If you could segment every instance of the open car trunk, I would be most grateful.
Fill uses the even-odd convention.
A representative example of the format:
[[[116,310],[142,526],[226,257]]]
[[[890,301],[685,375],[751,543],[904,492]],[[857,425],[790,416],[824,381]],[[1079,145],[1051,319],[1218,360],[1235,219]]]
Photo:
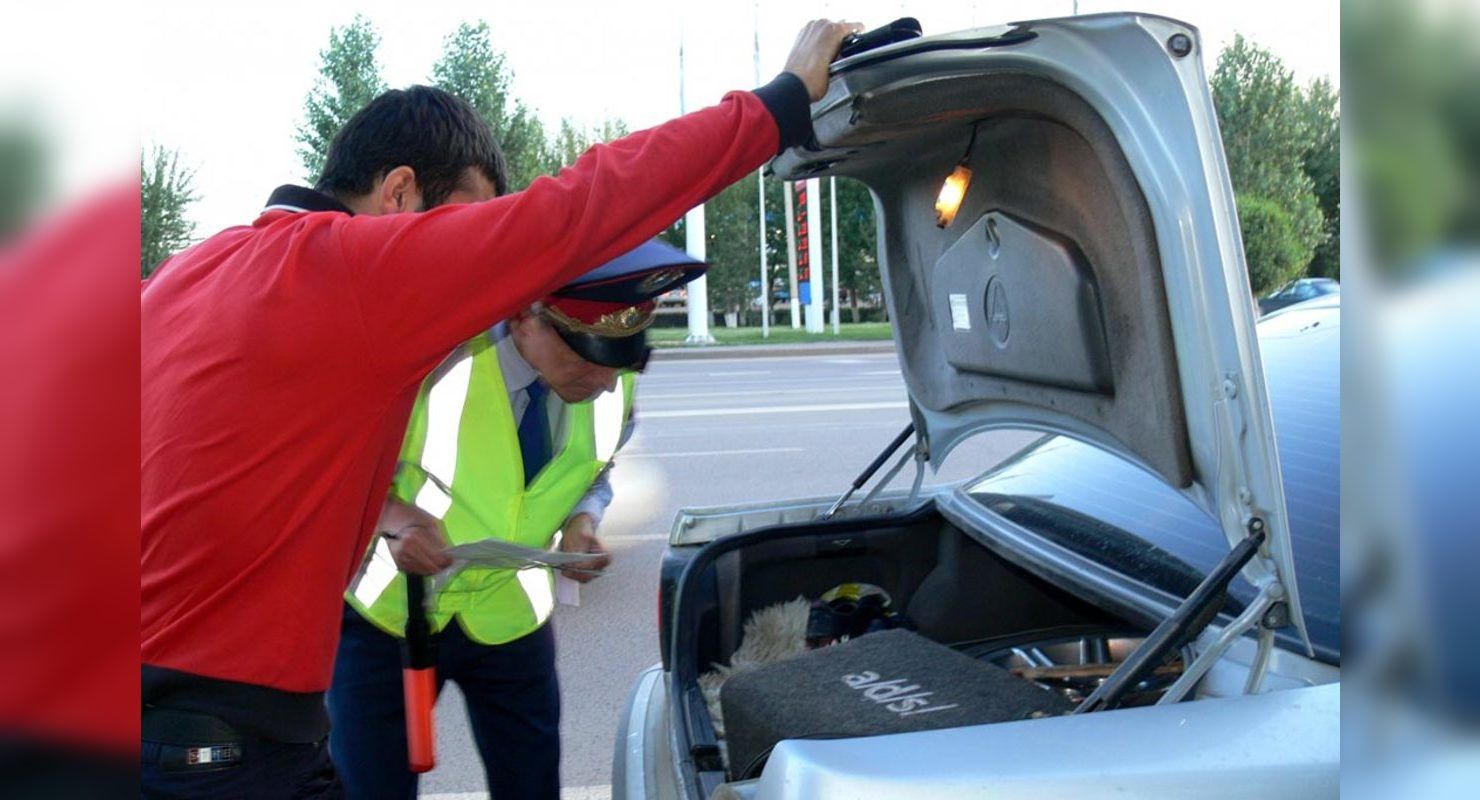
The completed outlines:
[[[937,464],[962,440],[983,429],[1012,427],[1066,435],[1141,465],[1219,522],[1231,552],[1257,545],[1259,558],[1241,558],[1240,572],[1263,593],[1258,602],[1308,642],[1295,581],[1287,514],[1233,198],[1195,28],[1174,20],[1139,14],[1109,14],[1032,22],[907,40],[837,61],[827,94],[811,108],[816,141],[778,155],[771,170],[784,181],[836,175],[865,183],[875,198],[881,274],[920,447]]]
[[[1296,585],[1288,516],[1233,197],[1194,27],[1137,13],[1038,21],[899,42],[836,61],[827,95],[811,107],[816,140],[777,156],[770,168],[783,181],[839,176],[865,183],[875,199],[881,275],[907,389],[917,454],[936,466],[964,438],[995,427],[1034,430],[1079,440],[1141,467],[1216,521],[1229,550],[1190,592],[1159,612],[1089,592],[1144,577],[1094,553],[1045,568],[1051,548],[990,506],[963,516],[946,496],[906,513],[808,521],[793,504],[772,515],[778,525],[713,540],[691,558],[664,609],[676,760],[690,797],[708,797],[723,782],[755,775],[755,764],[728,764],[700,679],[740,650],[746,620],[760,609],[854,582],[880,587],[942,660],[974,659],[1067,700],[1073,718],[996,718],[958,722],[949,737],[912,729],[940,747],[903,758],[855,739],[833,746],[796,735],[759,779],[778,797],[815,797],[817,786],[892,786],[947,797],[963,775],[980,794],[1016,795],[1026,774],[1043,796],[1071,796],[1081,777],[1119,771],[1118,789],[1140,785],[1142,796],[1183,796],[1197,789],[1248,797],[1247,786],[1217,778],[1232,754],[1272,772],[1302,768],[1326,782],[1334,756],[1322,732],[1336,692],[1320,693],[1318,715],[1307,696],[1261,691],[1280,627],[1311,652]],[[1212,694],[1192,712],[1175,707],[1249,633],[1258,633],[1238,702]],[[1075,752],[1081,773],[1065,770],[1060,735],[1116,743],[1133,733],[1158,762],[1154,770],[1112,745]],[[1158,708],[1096,714],[1157,699],[1159,675],[1182,670]],[[1240,610],[1226,608],[1226,590],[1237,575],[1257,591]],[[1221,612],[1234,617],[1209,642],[1188,646]],[[776,691],[811,709],[835,701],[797,695],[795,685]],[[1048,746],[1014,751],[1011,743],[1030,740]],[[1156,782],[1175,772],[1181,791]],[[817,784],[798,782],[803,762]],[[961,771],[996,759],[988,772]],[[676,535],[674,547],[702,542]]]
[[[1085,688],[1133,648],[1150,625],[1118,617],[1006,561],[944,518],[930,502],[910,512],[892,516],[796,523],[731,536],[709,543],[690,561],[673,600],[676,611],[670,634],[673,709],[680,754],[687,753],[699,796],[707,797],[719,783],[747,776],[747,765],[727,764],[724,747],[699,680],[703,674],[729,662],[743,642],[743,624],[756,612],[800,597],[812,602],[839,584],[873,584],[889,594],[892,610],[906,615],[919,635],[987,663],[1038,679],[1047,667],[1064,668],[1093,665],[1086,680],[1038,680],[1038,685],[1069,700],[1082,699]]]

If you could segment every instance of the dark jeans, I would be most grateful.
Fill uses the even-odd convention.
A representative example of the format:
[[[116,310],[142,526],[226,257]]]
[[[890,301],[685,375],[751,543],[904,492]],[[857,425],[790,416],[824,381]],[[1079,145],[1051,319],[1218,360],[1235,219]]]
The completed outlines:
[[[223,767],[182,764],[182,747],[143,741],[141,753],[141,779],[144,798],[164,800],[340,800],[344,795],[325,744],[287,744],[248,739],[241,744],[240,760]]]
[[[439,690],[445,679],[455,681],[464,695],[473,735],[483,763],[489,791],[494,800],[559,798],[559,697],[553,629],[548,624],[523,638],[501,645],[484,645],[470,640],[455,620],[437,638],[437,673]],[[327,696],[331,720],[330,749],[350,800],[403,799],[416,797],[417,775],[408,769],[399,638],[386,634],[346,606],[332,686]]]

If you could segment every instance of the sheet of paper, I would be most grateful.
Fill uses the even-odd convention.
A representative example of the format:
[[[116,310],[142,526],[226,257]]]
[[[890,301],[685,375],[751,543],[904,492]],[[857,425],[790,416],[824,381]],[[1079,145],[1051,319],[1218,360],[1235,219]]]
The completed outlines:
[[[560,568],[591,559],[589,554],[570,553],[527,547],[492,538],[449,547],[445,553],[456,560],[472,565],[495,568],[520,569],[537,566]],[[590,571],[594,574],[600,571]]]
[[[580,607],[580,583],[557,573],[555,579],[555,592],[557,603],[567,606]]]

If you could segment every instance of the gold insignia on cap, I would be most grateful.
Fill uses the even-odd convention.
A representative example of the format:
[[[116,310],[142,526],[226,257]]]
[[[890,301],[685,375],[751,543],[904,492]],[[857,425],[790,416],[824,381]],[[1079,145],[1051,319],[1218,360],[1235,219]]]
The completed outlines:
[[[671,268],[658,271],[643,279],[637,286],[638,292],[645,295],[652,295],[681,278],[685,271],[679,268]]]
[[[554,307],[546,306],[542,311],[552,322],[570,331],[614,338],[631,336],[644,330],[652,324],[654,317],[652,312],[636,307],[629,307],[603,315],[593,323],[587,323],[573,318]]]

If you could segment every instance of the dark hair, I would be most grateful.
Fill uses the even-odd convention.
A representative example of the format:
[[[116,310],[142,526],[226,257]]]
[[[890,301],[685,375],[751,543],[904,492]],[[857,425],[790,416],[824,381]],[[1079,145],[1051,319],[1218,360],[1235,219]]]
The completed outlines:
[[[508,191],[505,161],[488,125],[468,103],[444,90],[418,85],[402,90],[387,90],[354,115],[333,138],[314,188],[344,200],[369,193],[375,182],[402,164],[413,169],[427,209],[441,204],[459,185],[468,167],[478,168],[492,183],[500,196]]]

